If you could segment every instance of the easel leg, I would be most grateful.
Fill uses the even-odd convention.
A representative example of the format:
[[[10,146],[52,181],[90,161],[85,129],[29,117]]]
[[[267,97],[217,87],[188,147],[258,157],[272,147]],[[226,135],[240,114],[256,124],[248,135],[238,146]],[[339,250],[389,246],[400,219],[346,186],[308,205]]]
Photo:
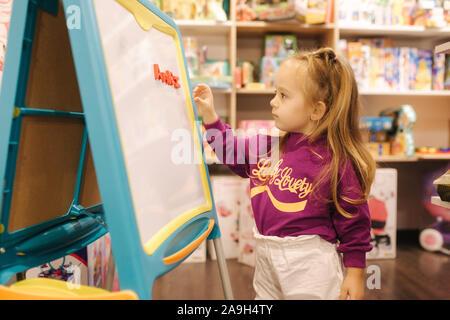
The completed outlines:
[[[228,300],[234,300],[233,296],[231,284],[227,266],[223,248],[222,243],[220,238],[215,238],[217,239],[213,239],[216,255],[223,287],[225,299]]]
[[[115,272],[115,262],[114,260],[112,248],[111,248],[110,252],[109,259],[107,274],[105,282],[105,289],[109,291],[112,291],[113,287]]]

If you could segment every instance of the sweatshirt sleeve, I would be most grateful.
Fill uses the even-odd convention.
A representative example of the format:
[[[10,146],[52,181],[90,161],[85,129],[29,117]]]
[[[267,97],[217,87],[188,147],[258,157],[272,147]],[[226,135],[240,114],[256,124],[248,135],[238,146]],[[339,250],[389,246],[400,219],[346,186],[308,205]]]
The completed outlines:
[[[340,198],[338,202],[345,211],[350,213],[353,217],[344,217],[335,207],[333,213],[333,223],[339,239],[340,243],[338,248],[338,252],[343,253],[343,261],[345,267],[349,267],[366,268],[366,253],[372,249],[370,242],[371,238],[370,232],[371,228],[371,220],[367,201],[361,204],[352,204]],[[360,184],[353,167],[350,161],[347,161],[340,171],[340,181],[338,187],[338,193],[340,197],[344,197],[357,200],[361,198],[361,189]]]
[[[233,131],[229,125],[222,122],[220,118],[212,124],[203,124],[206,130],[206,138],[209,144],[215,153],[219,161],[227,166],[231,171],[244,178],[249,178],[250,164],[256,164],[258,160],[259,155],[267,154],[271,147],[272,141],[277,138],[271,136],[258,134],[250,137],[236,137]]]

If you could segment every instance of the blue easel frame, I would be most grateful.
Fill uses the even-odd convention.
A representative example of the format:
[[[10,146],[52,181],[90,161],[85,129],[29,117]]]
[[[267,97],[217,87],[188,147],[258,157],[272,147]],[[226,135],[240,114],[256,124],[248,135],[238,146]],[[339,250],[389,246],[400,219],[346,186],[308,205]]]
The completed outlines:
[[[84,208],[78,203],[82,179],[88,137],[85,129],[82,143],[74,199],[67,213],[55,219],[13,232],[9,233],[8,229],[17,158],[23,117],[30,116],[47,116],[84,119],[84,113],[66,112],[28,108],[25,103],[36,22],[37,10],[41,9],[55,15],[58,11],[59,5],[59,0],[22,0],[14,1],[11,20],[0,99],[0,177],[4,177],[0,197],[0,284],[4,284],[15,274],[70,254],[86,246],[107,233],[101,204],[88,208]],[[45,208],[36,208],[36,210],[45,210]]]
[[[96,170],[99,185],[111,238],[114,257],[118,270],[121,290],[133,290],[142,299],[151,299],[154,280],[180,264],[187,256],[183,259],[171,264],[163,263],[164,258],[189,244],[203,234],[208,226],[209,221],[214,220],[214,228],[207,238],[217,240],[220,236],[216,211],[203,148],[202,149],[203,165],[207,175],[208,188],[212,201],[212,210],[200,214],[183,225],[166,239],[162,245],[152,254],[148,255],[143,249],[139,235],[129,183],[118,128],[112,95],[94,6],[92,1],[80,0],[63,0],[66,10],[71,6],[77,6],[81,13],[81,28],[69,30],[78,81]],[[174,28],[181,39],[179,29],[171,19],[148,0],[137,0],[145,7],[167,23],[170,27]],[[198,140],[202,142],[200,129],[196,126]],[[186,60],[184,56],[184,69],[187,74]],[[194,108],[195,118],[198,118]]]

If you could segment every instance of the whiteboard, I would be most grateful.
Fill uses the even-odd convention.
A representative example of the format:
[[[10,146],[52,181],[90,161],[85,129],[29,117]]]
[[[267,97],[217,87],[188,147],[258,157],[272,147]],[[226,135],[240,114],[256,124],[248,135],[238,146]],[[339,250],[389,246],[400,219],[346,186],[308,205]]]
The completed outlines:
[[[188,112],[192,105],[190,96],[186,96],[184,88],[189,85],[182,79],[185,72],[184,62],[179,60],[175,38],[154,28],[147,31],[141,28],[132,14],[118,3],[111,0],[94,1],[98,23],[110,84],[125,163],[138,226],[142,243],[146,243],[167,224],[186,212],[207,204],[203,179],[201,174],[202,166],[194,159],[188,163],[177,164],[172,158],[174,150],[180,147],[180,140],[174,138],[174,133],[181,132],[190,134],[186,146],[190,143],[191,149],[195,148],[192,125]],[[162,72],[168,70],[178,77],[181,88],[177,89],[156,79],[154,75],[154,64],[158,64]],[[192,152],[193,159],[197,152]]]

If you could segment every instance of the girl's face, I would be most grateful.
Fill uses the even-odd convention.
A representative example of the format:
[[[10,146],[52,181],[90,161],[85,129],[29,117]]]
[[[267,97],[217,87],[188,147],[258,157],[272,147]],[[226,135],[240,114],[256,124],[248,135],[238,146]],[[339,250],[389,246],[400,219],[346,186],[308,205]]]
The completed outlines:
[[[270,102],[272,109],[272,113],[275,120],[276,127],[283,131],[290,132],[294,132],[307,134],[312,131],[313,123],[311,119],[311,108],[307,105],[305,97],[301,89],[300,81],[307,81],[306,77],[302,76],[303,71],[298,62],[291,60],[286,60],[280,67],[276,76],[275,85],[276,92],[275,96]]]

